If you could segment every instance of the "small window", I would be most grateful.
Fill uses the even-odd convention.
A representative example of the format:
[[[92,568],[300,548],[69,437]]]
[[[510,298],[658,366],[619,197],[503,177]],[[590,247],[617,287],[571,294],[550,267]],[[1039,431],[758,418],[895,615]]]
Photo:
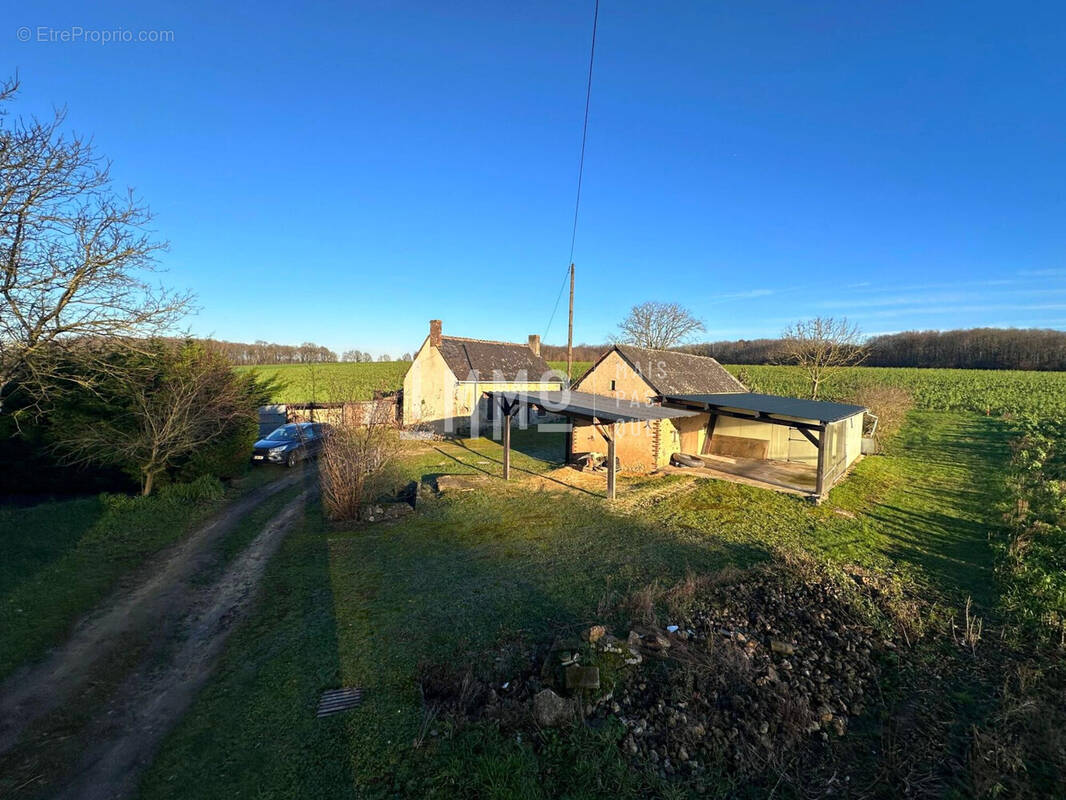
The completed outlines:
[[[611,379],[610,384],[610,388],[611,392],[616,390],[616,381]]]

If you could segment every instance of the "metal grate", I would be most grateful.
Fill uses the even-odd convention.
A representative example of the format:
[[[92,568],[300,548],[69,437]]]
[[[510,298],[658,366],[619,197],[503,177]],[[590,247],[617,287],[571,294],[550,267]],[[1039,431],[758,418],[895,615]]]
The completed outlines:
[[[320,718],[352,709],[359,705],[362,700],[362,688],[344,688],[325,691],[322,696],[315,716]]]

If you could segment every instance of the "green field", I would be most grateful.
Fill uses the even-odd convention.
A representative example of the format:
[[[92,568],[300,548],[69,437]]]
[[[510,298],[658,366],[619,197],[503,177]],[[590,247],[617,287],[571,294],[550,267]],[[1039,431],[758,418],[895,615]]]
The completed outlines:
[[[273,377],[280,386],[274,396],[274,401],[280,403],[327,402],[338,400],[360,400],[371,399],[375,392],[392,392],[400,389],[410,362],[394,361],[395,362],[333,363],[313,365],[292,364],[254,367],[237,367],[241,371],[254,371],[266,377]],[[580,376],[591,366],[591,362],[575,362],[574,367],[575,378]],[[565,362],[548,362],[551,367],[565,374]]]
[[[863,388],[878,385],[898,386],[910,390],[917,408],[929,410],[961,411],[987,415],[1015,415],[1048,416],[1066,413],[1066,372],[861,367],[840,370],[823,389],[823,399],[848,400]],[[728,369],[743,380],[754,391],[792,396],[809,396],[806,379],[799,367],[730,365]]]
[[[251,367],[238,367],[238,371],[255,373],[274,379],[278,385],[273,398],[276,403],[332,402],[342,400],[362,400],[371,399],[375,392],[395,391],[401,387],[409,362],[394,361],[390,362],[347,363],[330,363],[310,365],[292,364]]]
[[[849,400],[865,387],[887,385],[903,387],[912,393],[917,409],[963,411],[989,415],[1046,415],[1066,412],[1066,373],[1009,371],[853,367],[837,373],[823,388],[824,399]],[[328,402],[337,394],[336,387],[345,398],[370,399],[375,391],[395,391],[401,387],[409,362],[339,363],[313,366],[289,365],[238,368],[244,370],[254,369],[262,374],[276,377],[282,386],[275,395],[275,402]],[[754,391],[793,396],[807,396],[807,383],[800,368],[777,366],[726,365]],[[591,362],[576,362],[574,367],[575,380],[591,366]],[[565,362],[549,362],[554,369],[565,370]]]

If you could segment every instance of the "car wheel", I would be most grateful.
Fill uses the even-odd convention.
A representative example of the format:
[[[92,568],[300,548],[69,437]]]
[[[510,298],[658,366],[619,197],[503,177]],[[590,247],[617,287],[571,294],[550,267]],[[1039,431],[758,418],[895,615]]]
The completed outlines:
[[[287,468],[293,468],[297,465],[298,461],[297,453],[294,449],[287,454],[285,463]]]

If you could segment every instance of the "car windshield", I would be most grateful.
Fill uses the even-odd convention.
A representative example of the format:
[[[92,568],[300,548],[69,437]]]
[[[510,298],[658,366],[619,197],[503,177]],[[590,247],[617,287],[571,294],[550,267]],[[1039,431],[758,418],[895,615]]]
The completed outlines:
[[[266,439],[272,441],[297,441],[306,437],[306,432],[302,438],[299,431],[297,425],[285,425],[275,429]]]

